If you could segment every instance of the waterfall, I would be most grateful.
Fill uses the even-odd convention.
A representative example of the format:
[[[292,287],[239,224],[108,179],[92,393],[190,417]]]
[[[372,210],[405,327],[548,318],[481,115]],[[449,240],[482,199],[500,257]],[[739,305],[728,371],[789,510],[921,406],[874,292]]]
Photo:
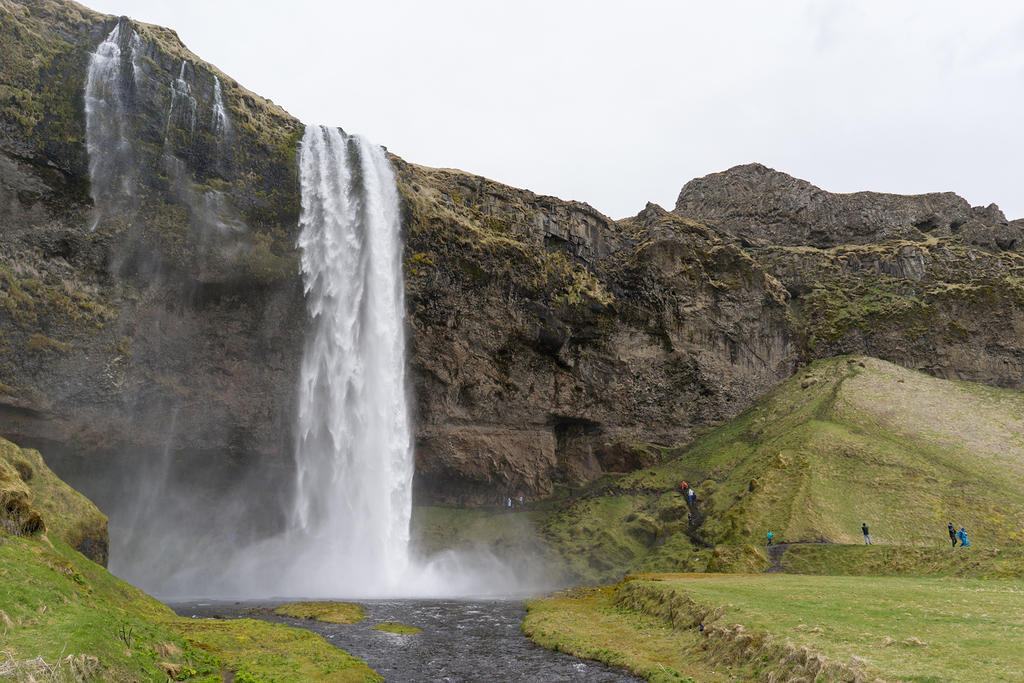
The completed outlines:
[[[390,164],[381,148],[332,128],[308,126],[301,143],[300,164],[302,203],[299,244],[308,310],[313,321],[302,359],[296,436],[297,498],[290,538],[315,551],[315,557],[303,559],[308,591],[338,594],[347,591],[393,593],[407,568],[413,464],[405,379],[404,303],[398,194]]]
[[[133,200],[134,156],[126,129],[127,94],[122,56],[122,24],[120,21],[90,56],[84,95],[86,118],[86,143],[89,162],[90,192],[94,206],[94,216],[90,229],[94,231],[102,218],[130,206]],[[129,38],[129,49],[138,39],[134,32]]]
[[[214,74],[214,101],[212,109],[211,130],[215,136],[228,131],[230,126],[227,111],[223,101],[222,88],[218,77]]]
[[[164,143],[166,148],[172,131],[176,129],[177,124],[187,124],[188,134],[187,139],[183,140],[186,145],[191,143],[195,131],[197,102],[191,93],[191,87],[186,77],[187,60],[183,60],[178,78],[171,81],[170,88],[170,101],[168,109]],[[182,125],[182,130],[187,126]]]

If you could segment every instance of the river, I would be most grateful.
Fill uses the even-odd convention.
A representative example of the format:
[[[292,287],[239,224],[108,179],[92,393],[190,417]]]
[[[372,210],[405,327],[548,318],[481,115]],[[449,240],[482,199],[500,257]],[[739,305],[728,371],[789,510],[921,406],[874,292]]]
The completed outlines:
[[[583,681],[603,683],[640,680],[625,671],[543,648],[531,642],[519,629],[526,610],[520,600],[403,600],[360,600],[366,611],[366,619],[358,624],[333,624],[276,616],[271,611],[282,602],[227,602],[207,601],[170,604],[179,615],[197,618],[257,618],[307,629],[321,635],[334,645],[363,659],[388,681]],[[374,630],[373,626],[383,622],[397,622],[423,629],[421,634],[401,635]]]

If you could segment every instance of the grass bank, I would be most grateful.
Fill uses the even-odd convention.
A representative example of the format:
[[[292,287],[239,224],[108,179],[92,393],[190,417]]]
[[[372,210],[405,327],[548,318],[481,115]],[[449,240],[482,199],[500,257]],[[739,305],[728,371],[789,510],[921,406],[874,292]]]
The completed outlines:
[[[23,450],[0,439],[0,680],[27,681],[137,681],[200,680],[206,683],[232,679],[240,683],[326,681],[381,681],[380,677],[361,660],[343,652],[309,631],[251,620],[195,620],[178,617],[167,606],[117,578],[73,548],[73,543],[106,559],[106,520],[90,502],[52,474],[36,451]]]
[[[1014,680],[1024,668],[1024,582],[1012,580],[906,577],[862,577],[767,575],[703,575],[635,576],[612,588],[552,597],[531,603],[523,630],[538,644],[627,667],[650,680],[679,680],[689,676],[702,679],[725,672],[740,678],[830,680],[871,680],[875,678],[914,681],[979,681]]]

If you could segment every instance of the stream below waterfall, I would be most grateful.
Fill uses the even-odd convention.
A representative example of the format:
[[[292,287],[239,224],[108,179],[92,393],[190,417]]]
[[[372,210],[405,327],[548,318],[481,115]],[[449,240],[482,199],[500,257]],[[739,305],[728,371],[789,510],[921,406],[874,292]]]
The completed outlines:
[[[640,680],[625,671],[543,648],[531,642],[519,629],[526,610],[519,600],[431,600],[395,599],[391,600],[359,600],[366,610],[366,619],[358,624],[333,624],[276,616],[271,611],[282,602],[253,601],[249,602],[211,601],[176,603],[169,605],[181,616],[197,618],[256,618],[300,627],[321,635],[334,645],[362,659],[388,681],[566,681],[611,682]],[[422,634],[402,635],[374,630],[373,626],[383,622],[398,622],[422,629]]]

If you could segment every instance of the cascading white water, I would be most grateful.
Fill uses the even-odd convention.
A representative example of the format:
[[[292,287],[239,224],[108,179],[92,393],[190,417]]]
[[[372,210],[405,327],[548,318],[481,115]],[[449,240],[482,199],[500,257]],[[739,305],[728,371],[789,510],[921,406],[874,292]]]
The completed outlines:
[[[405,379],[405,343],[399,205],[394,175],[382,149],[357,136],[347,136],[336,128],[308,126],[302,140],[300,159],[302,207],[298,245],[312,329],[306,344],[301,369],[297,429],[297,500],[290,538],[316,555],[303,558],[306,587],[311,593],[393,593],[407,568],[413,464]]]
[[[165,146],[167,146],[170,133],[177,126],[183,131],[187,125],[188,135],[185,141],[187,143],[191,141],[195,133],[197,102],[191,93],[191,87],[186,77],[187,60],[182,60],[179,76],[170,82],[170,100],[165,131]]]
[[[90,56],[85,88],[86,136],[90,178],[90,193],[93,200],[94,214],[91,229],[95,229],[102,217],[127,206],[135,194],[132,185],[133,155],[126,129],[126,96],[122,68],[121,23],[117,24],[106,38]],[[133,32],[130,41],[137,39]]]
[[[214,135],[218,135],[222,133],[226,133],[230,127],[227,111],[223,101],[222,88],[218,77],[214,74],[214,100],[212,108],[211,130]]]

